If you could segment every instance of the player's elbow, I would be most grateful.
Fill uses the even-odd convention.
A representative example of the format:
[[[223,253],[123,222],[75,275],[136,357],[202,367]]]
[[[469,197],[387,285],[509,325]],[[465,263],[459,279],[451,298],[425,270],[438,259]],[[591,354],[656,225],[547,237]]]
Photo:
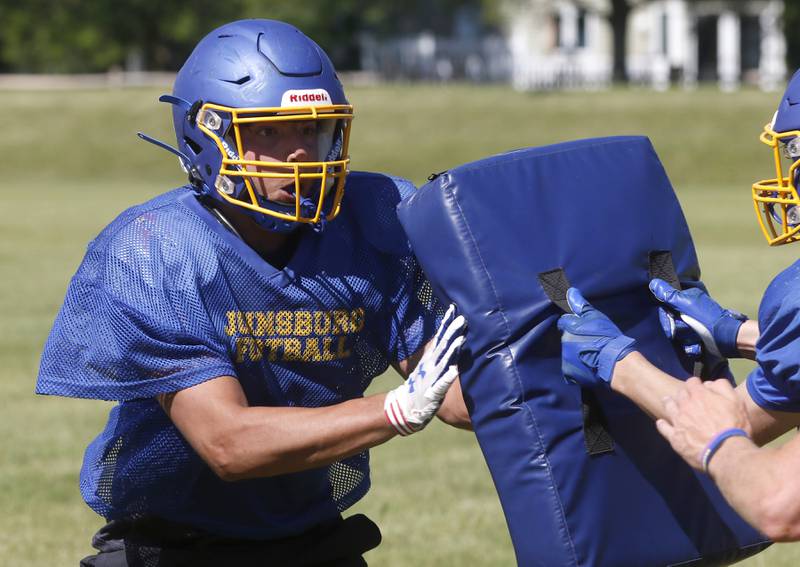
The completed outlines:
[[[793,499],[787,490],[777,490],[770,496],[760,500],[754,515],[755,527],[774,542],[785,542],[800,541],[800,505],[795,496]]]
[[[771,540],[775,542],[792,542],[800,540],[800,525],[796,522],[789,522],[782,518],[766,517],[756,527],[766,536]]]
[[[222,480],[228,482],[232,482],[242,479],[244,471],[241,463],[234,449],[222,439],[218,439],[209,443],[201,455],[213,472]]]
[[[201,455],[213,472],[222,480],[226,482],[233,482],[256,478],[267,477],[292,472],[292,468],[287,468],[285,461],[280,453],[263,450],[254,453],[252,446],[248,446],[245,435],[239,431],[233,430],[216,435],[206,446]]]
[[[234,432],[220,431],[204,442],[198,452],[217,477],[226,482],[232,482],[249,478],[250,467],[247,461],[247,453]]]

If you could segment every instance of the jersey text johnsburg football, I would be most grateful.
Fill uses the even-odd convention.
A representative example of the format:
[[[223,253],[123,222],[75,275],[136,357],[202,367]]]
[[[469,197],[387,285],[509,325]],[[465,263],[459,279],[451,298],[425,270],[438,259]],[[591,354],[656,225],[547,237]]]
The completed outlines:
[[[107,519],[152,515],[231,537],[272,539],[296,534],[333,517],[363,496],[369,488],[368,453],[363,453],[322,468],[267,478],[229,482],[220,480],[185,441],[155,399],[156,395],[181,390],[222,375],[237,376],[251,406],[320,407],[362,396],[372,379],[385,371],[390,362],[403,360],[421,348],[435,331],[442,314],[397,222],[394,206],[414,188],[409,182],[381,175],[353,172],[349,177],[341,214],[320,233],[305,229],[294,255],[284,269],[274,269],[224,226],[184,187],[124,212],[94,240],[73,280],[45,347],[37,387],[37,393],[120,401],[111,411],[106,428],[87,448],[80,478],[82,495],[90,507]]]

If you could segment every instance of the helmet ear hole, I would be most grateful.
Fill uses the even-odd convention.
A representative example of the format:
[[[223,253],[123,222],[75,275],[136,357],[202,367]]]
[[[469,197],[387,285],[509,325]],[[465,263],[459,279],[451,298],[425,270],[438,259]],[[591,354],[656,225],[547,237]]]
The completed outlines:
[[[203,106],[203,101],[198,99],[191,106],[186,115],[187,122],[193,126],[191,127],[195,127],[196,123],[196,118],[200,108]]]
[[[202,147],[193,140],[187,137],[184,137],[184,142],[188,148],[192,151],[195,156],[199,155],[202,151]]]

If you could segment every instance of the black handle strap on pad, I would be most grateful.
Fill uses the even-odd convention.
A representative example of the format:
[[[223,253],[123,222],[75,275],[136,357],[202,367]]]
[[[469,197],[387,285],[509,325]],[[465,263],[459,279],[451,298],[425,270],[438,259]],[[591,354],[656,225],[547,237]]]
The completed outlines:
[[[570,284],[563,268],[557,268],[539,274],[538,277],[540,284],[548,299],[566,313],[572,313],[566,298],[566,293],[570,286]]]
[[[676,289],[682,289],[680,281],[675,269],[670,250],[662,250],[658,251],[651,251],[649,254],[649,276],[650,280],[657,278],[664,280]]]
[[[614,441],[607,429],[607,423],[601,407],[595,395],[590,389],[581,388],[582,408],[584,440],[587,453],[592,456],[613,452],[614,448]],[[562,267],[539,273],[538,277],[540,285],[550,301],[566,313],[572,313],[566,298],[566,293],[570,286],[569,281]]]
[[[678,290],[682,289],[681,283],[673,264],[671,251],[651,251],[649,254],[649,275],[650,279],[659,278],[665,281]],[[705,364],[701,361],[697,361],[692,372],[703,380],[714,379],[718,369],[711,365]]]

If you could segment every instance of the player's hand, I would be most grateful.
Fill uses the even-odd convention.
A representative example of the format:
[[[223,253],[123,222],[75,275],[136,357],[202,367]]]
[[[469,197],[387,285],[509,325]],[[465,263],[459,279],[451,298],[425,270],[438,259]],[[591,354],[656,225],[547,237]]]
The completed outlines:
[[[702,340],[696,332],[676,314],[672,311],[665,307],[659,307],[658,310],[659,321],[664,333],[669,340],[680,347],[688,358],[692,360],[700,358],[703,353],[703,345]]]
[[[728,380],[724,379],[704,382],[693,376],[674,395],[664,399],[665,419],[657,420],[656,425],[659,431],[670,443],[674,450],[695,468],[703,470],[704,453],[712,440],[721,432],[731,429],[742,429],[749,437],[752,432],[745,405]]]
[[[416,367],[410,374],[405,383],[388,393],[385,400],[384,411],[387,419],[399,435],[408,435],[424,428],[436,414],[450,386],[458,376],[457,364],[461,347],[465,341],[466,321],[462,315],[455,316],[455,305],[451,304],[434,338],[432,346],[425,353]]]
[[[593,387],[610,384],[615,364],[636,348],[636,341],[622,333],[618,327],[605,315],[590,305],[576,288],[570,288],[567,292],[567,301],[574,314],[563,315],[558,322],[558,327],[562,332],[562,369],[564,377],[583,386]]]
[[[652,279],[649,285],[650,289],[656,298],[677,313],[682,321],[688,325],[699,337],[709,355],[718,358],[732,358],[741,356],[736,345],[737,335],[742,324],[747,318],[742,314],[723,308],[700,288],[692,288],[682,291],[674,288],[664,280],[658,279]],[[664,322],[662,318],[662,328]]]

